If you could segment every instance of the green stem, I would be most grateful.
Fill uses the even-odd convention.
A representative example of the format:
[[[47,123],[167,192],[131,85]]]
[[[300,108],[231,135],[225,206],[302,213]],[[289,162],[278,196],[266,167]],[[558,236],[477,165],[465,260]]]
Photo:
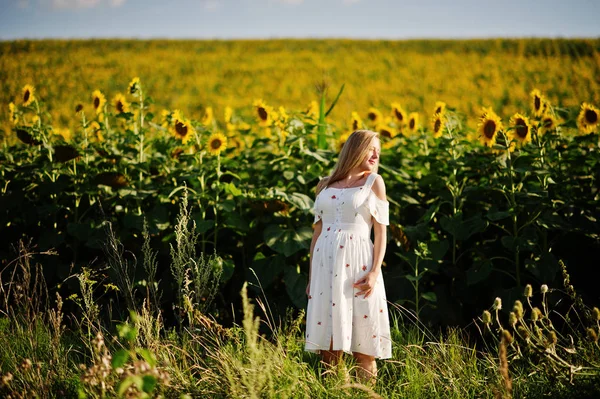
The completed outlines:
[[[508,142],[508,138],[505,136],[506,143],[507,159],[507,163],[509,176],[510,186],[510,197],[511,207],[513,211],[512,219],[513,223],[513,236],[516,242],[518,235],[518,222],[517,209],[515,195],[515,187],[514,183],[513,174],[512,160],[510,152],[510,142]],[[519,249],[517,245],[515,252],[515,264],[516,282],[518,287],[521,287],[520,274],[519,253]]]
[[[420,311],[419,306],[419,281],[417,278],[419,273],[418,270],[419,258],[417,257],[415,264],[415,279],[416,277],[415,286],[415,300],[416,316],[417,320],[419,319],[419,315]]]

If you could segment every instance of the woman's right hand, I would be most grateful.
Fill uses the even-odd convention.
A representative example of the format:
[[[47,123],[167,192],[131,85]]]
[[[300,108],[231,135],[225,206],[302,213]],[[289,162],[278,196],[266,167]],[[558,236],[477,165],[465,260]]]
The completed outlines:
[[[309,296],[310,296],[310,281],[307,285],[306,290],[306,295]]]

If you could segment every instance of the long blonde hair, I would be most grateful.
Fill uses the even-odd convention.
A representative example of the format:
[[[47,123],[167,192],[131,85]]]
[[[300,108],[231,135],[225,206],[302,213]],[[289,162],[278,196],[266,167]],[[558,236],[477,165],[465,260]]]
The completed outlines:
[[[344,145],[331,175],[322,179],[318,184],[316,190],[316,195],[326,187],[336,182],[345,178],[351,170],[360,165],[368,155],[371,148],[371,142],[375,137],[379,138],[379,133],[368,130],[355,130],[348,138]],[[377,173],[377,165],[372,173]]]

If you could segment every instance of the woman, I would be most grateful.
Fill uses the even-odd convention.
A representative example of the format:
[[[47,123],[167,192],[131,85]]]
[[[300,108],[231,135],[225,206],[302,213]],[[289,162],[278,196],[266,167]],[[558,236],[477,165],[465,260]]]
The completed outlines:
[[[378,133],[366,130],[357,130],[351,134],[343,147],[337,163],[331,175],[321,180],[317,186],[315,204],[314,232],[310,249],[310,260],[309,283],[307,287],[308,302],[305,350],[322,354],[324,363],[333,364],[339,360],[343,352],[352,353],[359,366],[360,378],[374,380],[377,370],[375,359],[391,358],[391,344],[387,306],[381,269],[386,247],[386,227],[389,223],[389,204],[386,199],[385,186],[382,178],[377,173],[380,149]],[[371,229],[374,229],[374,243],[370,241]]]

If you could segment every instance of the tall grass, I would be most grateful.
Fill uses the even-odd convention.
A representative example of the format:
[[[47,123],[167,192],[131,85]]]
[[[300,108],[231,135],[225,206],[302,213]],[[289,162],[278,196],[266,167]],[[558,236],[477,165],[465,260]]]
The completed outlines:
[[[16,257],[0,274],[1,281],[0,356],[0,394],[9,397],[160,397],[263,398],[449,398],[571,397],[592,397],[599,394],[598,329],[600,311],[587,309],[571,286],[561,298],[576,303],[563,314],[551,309],[547,296],[561,293],[543,288],[538,312],[530,286],[526,292],[527,309],[515,306],[516,320],[511,316],[507,323],[498,302],[494,321],[489,313],[475,323],[481,327],[481,335],[471,337],[463,330],[452,328],[442,331],[433,331],[419,321],[416,314],[398,305],[391,306],[393,358],[379,362],[378,378],[374,385],[361,384],[353,358],[347,355],[335,367],[324,366],[316,355],[304,351],[303,325],[304,313],[289,312],[283,320],[275,320],[271,315],[267,297],[249,298],[245,284],[241,292],[243,317],[240,323],[226,329],[200,308],[185,283],[180,289],[191,307],[183,308],[184,318],[178,328],[166,327],[155,303],[160,297],[148,234],[143,247],[146,294],[140,297],[132,296],[136,310],[116,326],[103,324],[99,315],[103,310],[94,303],[97,281],[89,268],[75,276],[80,284],[81,295],[76,312],[65,317],[62,298],[57,294],[55,304],[50,303],[37,258],[46,254],[36,253],[21,243]],[[185,247],[195,232],[185,228],[186,206],[181,210],[178,243]],[[207,278],[218,281],[215,265],[206,261],[187,265],[183,275],[201,272],[193,268],[199,265],[213,271]],[[588,317],[574,317],[575,308],[582,308]],[[557,326],[568,318],[565,330]],[[570,286],[565,267],[565,286]],[[543,332],[536,339],[536,326]],[[526,319],[527,310],[536,315]],[[191,281],[190,287],[203,287]]]

